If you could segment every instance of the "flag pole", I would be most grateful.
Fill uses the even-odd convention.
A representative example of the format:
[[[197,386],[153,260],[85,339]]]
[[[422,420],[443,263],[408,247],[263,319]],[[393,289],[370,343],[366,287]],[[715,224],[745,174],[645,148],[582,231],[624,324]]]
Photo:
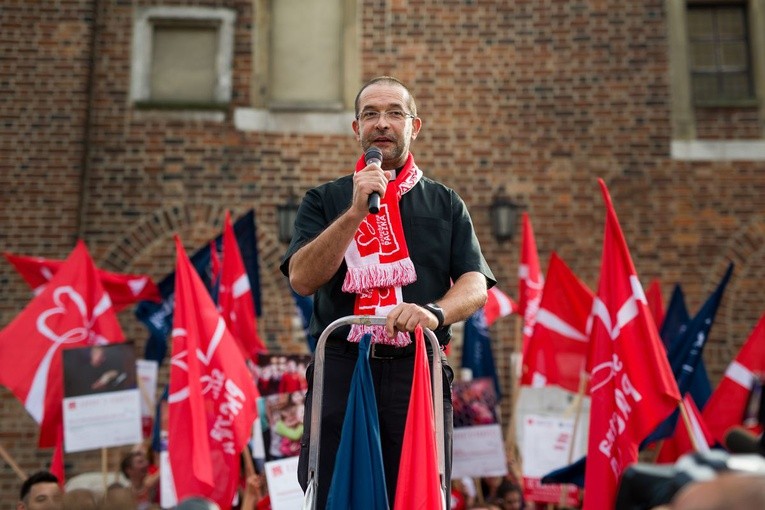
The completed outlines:
[[[108,487],[108,472],[107,474],[108,466],[108,453],[107,448],[103,447],[101,449],[101,464],[102,473],[104,494],[106,494]]]
[[[582,371],[579,384],[578,391],[576,395],[574,404],[575,414],[572,435],[572,439],[568,454],[568,463],[571,464],[573,460],[574,447],[582,412],[583,400],[586,389],[588,377],[586,372]]]
[[[510,370],[512,387],[511,394],[510,417],[507,428],[507,452],[509,457],[514,457],[521,472],[522,460],[518,451],[517,445],[516,432],[517,410],[519,395],[521,374],[516,371],[516,365],[511,356]],[[513,353],[522,357],[522,331],[523,317],[516,314]]]
[[[699,452],[700,448],[693,430],[687,410],[685,404],[685,403],[682,399],[678,402],[678,406],[685,426],[692,445],[695,452]]]
[[[154,400],[150,394],[143,380],[139,376],[136,380],[139,391],[144,403],[149,410],[153,409],[155,405]]]
[[[12,469],[16,474],[22,481],[26,480],[28,477],[27,473],[23,470],[19,466],[11,455],[5,448],[4,446],[0,445],[0,455]]]
[[[574,421],[572,433],[572,439],[569,447],[568,456],[568,464],[572,464],[578,429],[581,417],[583,404],[583,400],[586,389],[588,379],[586,371],[582,370],[579,383],[578,390],[573,402],[572,407],[574,410]],[[567,490],[565,484],[562,484],[560,490],[560,497],[559,504],[562,508],[565,504],[567,495]]]

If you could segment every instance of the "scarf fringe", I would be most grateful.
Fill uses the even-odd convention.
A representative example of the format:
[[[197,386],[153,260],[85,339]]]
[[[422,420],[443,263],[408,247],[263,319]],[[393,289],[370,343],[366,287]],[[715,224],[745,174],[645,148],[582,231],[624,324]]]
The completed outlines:
[[[351,342],[358,343],[365,334],[371,334],[371,344],[377,343],[387,345],[392,345],[398,347],[404,347],[411,344],[411,338],[408,332],[398,332],[395,338],[389,338],[385,332],[384,326],[355,324],[351,328],[347,341]]]
[[[349,293],[361,293],[366,290],[374,288],[381,288],[397,286],[400,287],[416,281],[416,273],[414,265],[410,258],[407,257],[401,260],[389,263],[376,265],[371,265],[360,267],[348,267],[342,290]]]

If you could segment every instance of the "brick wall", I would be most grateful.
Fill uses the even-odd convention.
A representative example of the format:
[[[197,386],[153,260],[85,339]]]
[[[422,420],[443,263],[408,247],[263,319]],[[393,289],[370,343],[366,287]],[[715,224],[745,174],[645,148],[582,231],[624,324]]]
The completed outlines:
[[[554,249],[591,288],[597,287],[604,213],[596,178],[606,179],[641,279],[661,278],[666,299],[676,281],[683,285],[691,312],[695,312],[722,275],[729,259],[738,264],[704,355],[715,383],[763,311],[765,271],[765,163],[688,163],[669,160],[671,135],[666,30],[662,1],[568,0],[467,1],[393,0],[362,3],[362,75],[393,74],[412,85],[425,126],[412,149],[425,173],[455,188],[468,202],[482,246],[503,290],[515,296],[519,241],[497,243],[491,236],[487,206],[500,186],[525,205],[533,224],[543,268]],[[276,207],[290,196],[349,171],[359,149],[349,136],[243,133],[233,128],[233,108],[250,106],[252,3],[248,1],[165,2],[161,5],[225,6],[237,10],[232,104],[222,123],[172,112],[136,110],[128,103],[133,8],[155,3],[73,1],[40,4],[4,0],[1,14],[0,105],[0,236],[3,251],[65,258],[80,230],[98,265],[110,270],[151,274],[157,281],[173,269],[172,235],[179,232],[188,250],[197,247],[219,231],[226,207],[236,216],[253,206],[256,211],[264,303],[260,329],[272,348],[303,349],[292,333],[291,296],[277,266],[284,248],[276,239]],[[0,441],[28,472],[44,467],[51,453],[35,449],[37,427],[6,389],[0,389]],[[752,111],[706,111],[699,122],[700,138],[756,137]],[[0,326],[6,326],[28,303],[29,291],[8,264],[0,264]],[[509,360],[515,328],[513,318],[502,319],[492,328],[497,360],[509,395]],[[0,508],[9,508],[19,484],[8,467],[0,462]],[[128,309],[119,318],[127,336],[141,353],[146,333]],[[67,455],[70,475],[101,467],[98,453]],[[91,67],[91,39],[95,44],[95,65]]]

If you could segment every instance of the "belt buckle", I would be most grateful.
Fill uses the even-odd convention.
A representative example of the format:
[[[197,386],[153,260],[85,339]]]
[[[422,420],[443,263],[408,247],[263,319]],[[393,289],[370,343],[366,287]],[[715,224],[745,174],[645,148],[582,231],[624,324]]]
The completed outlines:
[[[390,355],[386,356],[378,355],[376,352],[376,347],[379,343],[372,343],[370,349],[370,358],[373,359],[386,360],[390,360],[395,359],[395,357]]]

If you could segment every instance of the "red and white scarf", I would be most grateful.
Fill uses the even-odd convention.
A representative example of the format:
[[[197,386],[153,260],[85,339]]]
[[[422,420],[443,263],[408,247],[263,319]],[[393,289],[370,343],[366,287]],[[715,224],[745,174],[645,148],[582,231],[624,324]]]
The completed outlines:
[[[422,171],[415,165],[413,157],[410,153],[404,166],[388,184],[385,195],[381,200],[379,213],[366,215],[345,253],[345,261],[348,268],[342,290],[356,295],[354,314],[385,316],[398,304],[403,301],[401,287],[416,281],[417,276],[406,245],[399,208],[399,199],[415,186],[422,176]],[[357,343],[366,332],[372,334],[372,342],[401,346],[412,343],[408,333],[401,332],[394,338],[388,338],[382,326],[352,325],[348,340]],[[366,166],[363,155],[356,164],[356,172]]]

